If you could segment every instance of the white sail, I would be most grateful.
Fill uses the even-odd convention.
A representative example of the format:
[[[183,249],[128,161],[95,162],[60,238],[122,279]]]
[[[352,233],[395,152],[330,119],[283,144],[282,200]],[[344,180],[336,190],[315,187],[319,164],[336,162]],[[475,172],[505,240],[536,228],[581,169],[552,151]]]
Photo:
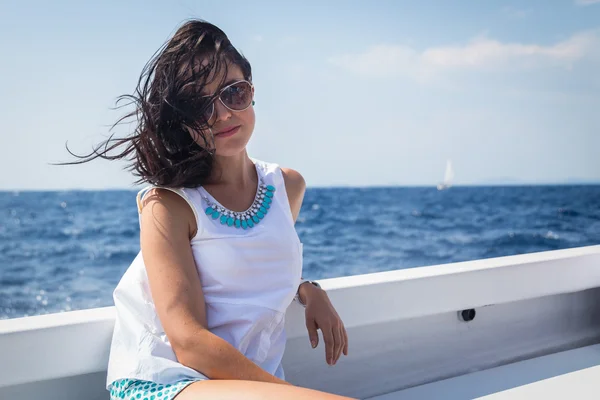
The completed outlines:
[[[446,168],[444,178],[444,184],[448,186],[450,186],[451,185],[454,178],[454,173],[451,160],[447,160]]]
[[[454,178],[454,171],[453,169],[451,160],[447,160],[444,176],[443,182],[438,184],[437,186],[438,190],[444,190],[449,188],[452,186],[452,182]]]

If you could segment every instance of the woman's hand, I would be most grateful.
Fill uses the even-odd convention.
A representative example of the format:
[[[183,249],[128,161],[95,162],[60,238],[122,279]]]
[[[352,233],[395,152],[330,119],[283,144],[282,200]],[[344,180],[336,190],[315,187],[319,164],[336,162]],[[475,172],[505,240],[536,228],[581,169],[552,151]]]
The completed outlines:
[[[305,310],[306,324],[312,347],[316,349],[319,339],[317,329],[321,330],[325,342],[326,362],[330,365],[335,365],[342,353],[347,356],[348,354],[348,338],[346,330],[342,321],[329,299],[325,291],[309,283],[303,283],[299,289],[299,295],[306,306]]]

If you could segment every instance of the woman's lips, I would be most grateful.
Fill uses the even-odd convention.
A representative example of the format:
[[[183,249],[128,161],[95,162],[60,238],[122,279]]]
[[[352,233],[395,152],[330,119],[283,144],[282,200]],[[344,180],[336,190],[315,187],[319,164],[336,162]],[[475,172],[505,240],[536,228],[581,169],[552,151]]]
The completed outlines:
[[[223,138],[232,136],[237,133],[240,127],[241,126],[235,126],[237,127],[230,128],[224,131],[219,132],[214,136],[217,137]]]

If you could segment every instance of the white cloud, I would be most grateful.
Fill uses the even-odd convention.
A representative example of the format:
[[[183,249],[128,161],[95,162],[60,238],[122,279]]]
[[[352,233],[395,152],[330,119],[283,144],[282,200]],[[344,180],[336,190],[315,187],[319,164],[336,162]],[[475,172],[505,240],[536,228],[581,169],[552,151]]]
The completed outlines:
[[[473,40],[465,46],[443,47],[429,49],[422,53],[423,60],[428,64],[445,68],[454,67],[485,67],[506,66],[515,62],[530,66],[548,63],[555,63],[561,65],[569,65],[585,56],[599,41],[597,35],[585,33],[572,36],[566,40],[549,46],[514,43],[502,43],[498,41],[485,38],[478,38]]]
[[[578,5],[586,6],[589,5],[596,4],[600,3],[600,0],[575,0],[575,3]]]
[[[600,50],[600,37],[596,31],[576,34],[565,40],[549,45],[513,43],[505,43],[485,37],[477,37],[463,45],[433,47],[420,51],[405,45],[377,45],[362,53],[340,55],[329,58],[329,63],[356,73],[372,76],[389,76],[408,75],[420,78],[427,78],[442,71],[455,70],[509,70],[528,69],[551,66],[569,69],[576,63]]]
[[[257,42],[262,42],[264,39],[262,35],[258,34],[252,37],[253,40]]]

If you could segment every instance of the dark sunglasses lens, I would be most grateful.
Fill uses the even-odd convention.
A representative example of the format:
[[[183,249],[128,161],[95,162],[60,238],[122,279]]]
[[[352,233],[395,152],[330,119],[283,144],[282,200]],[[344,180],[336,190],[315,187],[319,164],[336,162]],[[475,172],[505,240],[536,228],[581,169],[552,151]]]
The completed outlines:
[[[220,97],[224,104],[229,108],[233,110],[243,110],[247,108],[250,104],[252,100],[252,90],[251,85],[247,82],[238,82],[226,88],[222,93]]]

